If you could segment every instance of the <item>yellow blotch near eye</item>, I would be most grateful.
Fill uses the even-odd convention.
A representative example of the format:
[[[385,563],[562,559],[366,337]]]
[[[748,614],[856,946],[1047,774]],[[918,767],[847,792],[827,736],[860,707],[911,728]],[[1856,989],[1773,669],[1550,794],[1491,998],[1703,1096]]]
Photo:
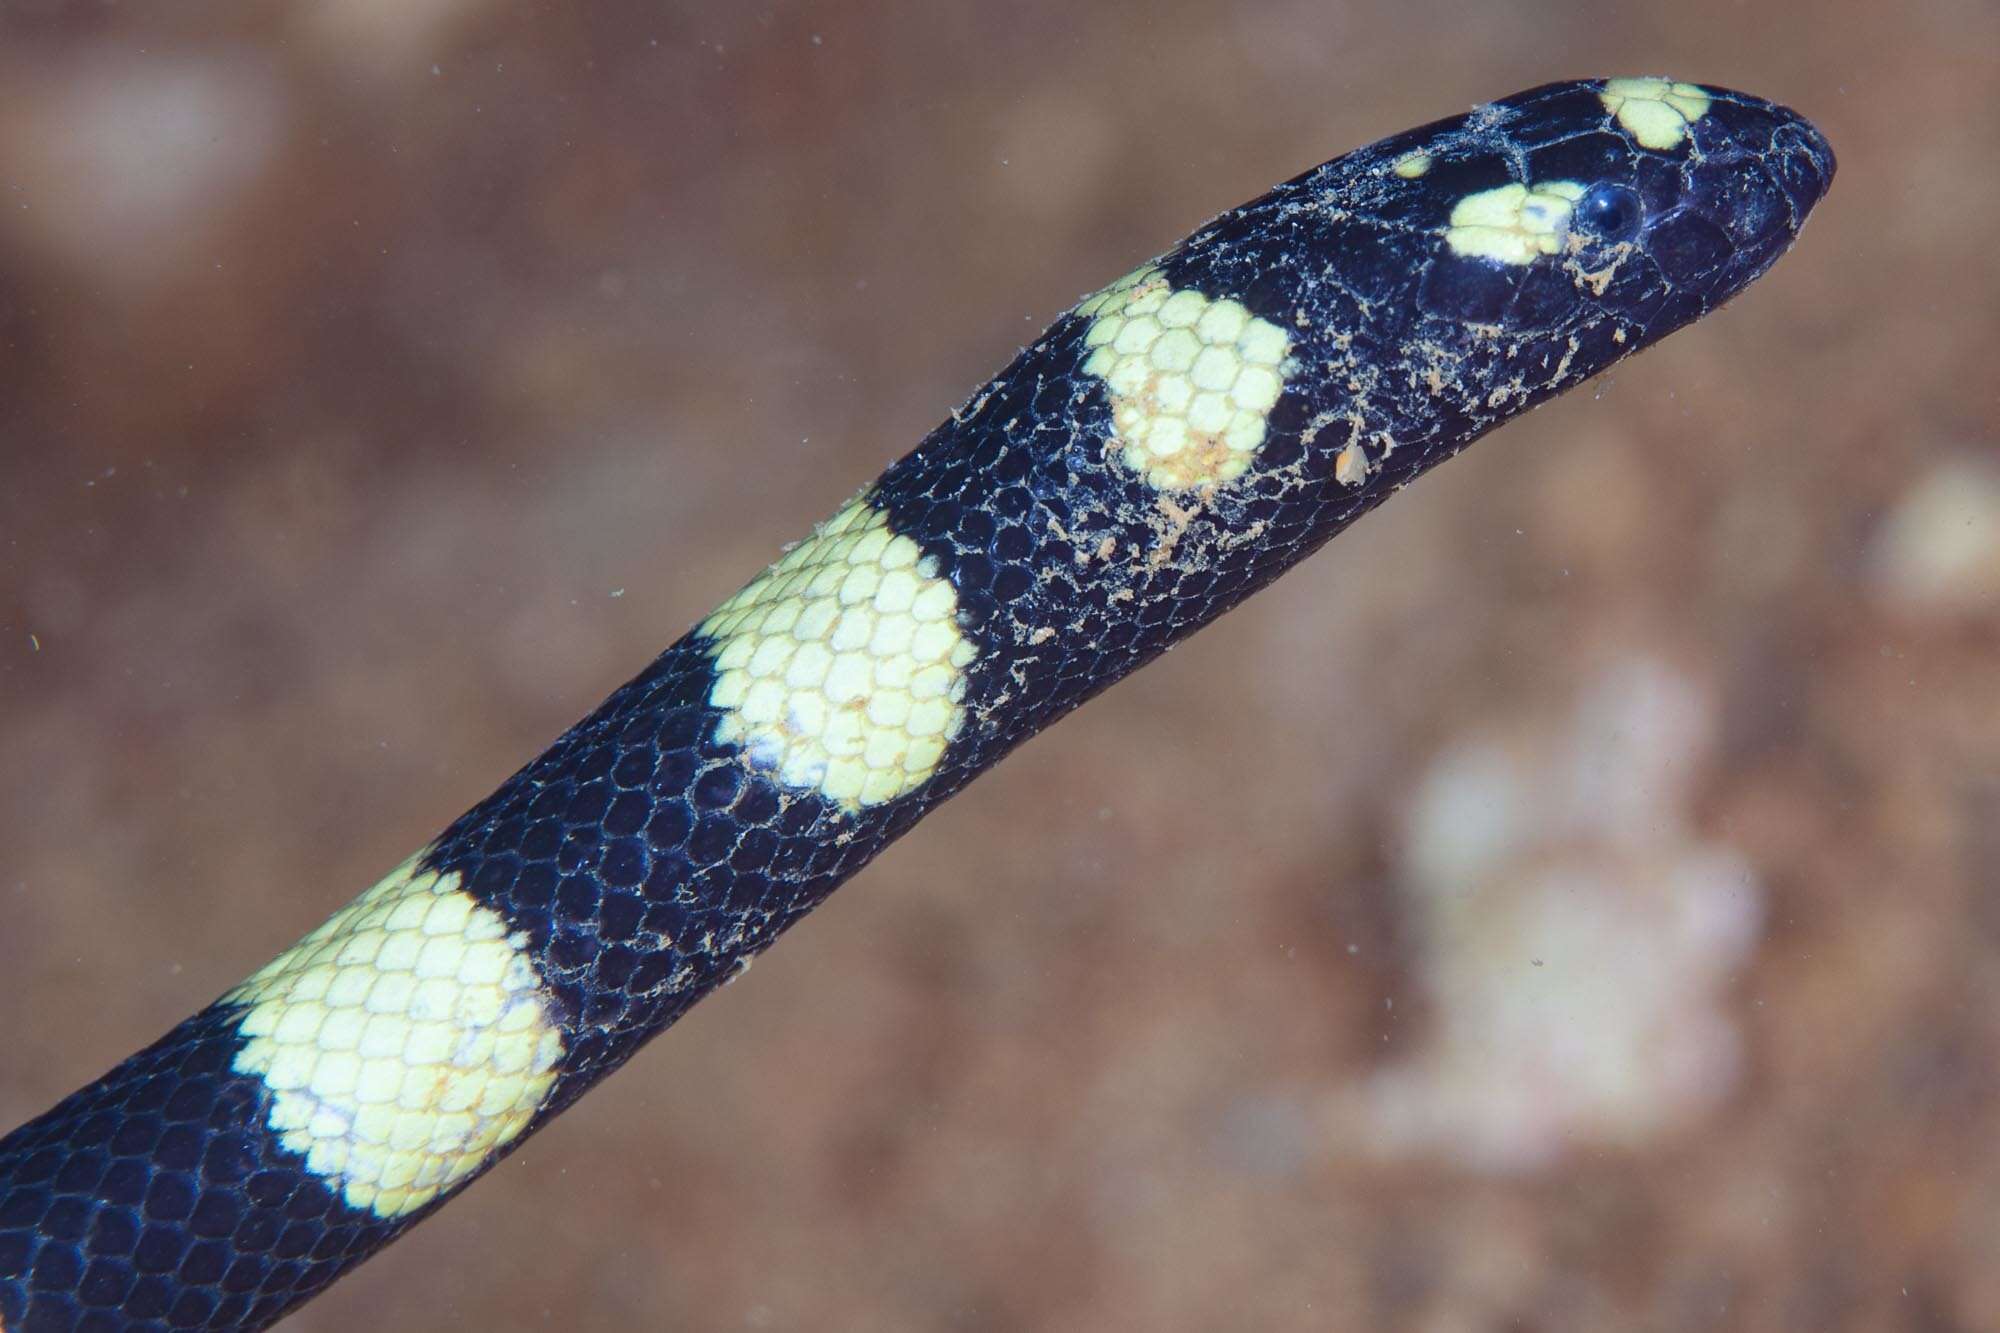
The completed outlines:
[[[1530,187],[1514,183],[1464,196],[1453,208],[1445,234],[1451,250],[1459,255],[1525,266],[1539,256],[1557,253],[1562,248],[1575,203],[1586,191],[1578,182],[1552,181]]]
[[[966,671],[978,653],[958,623],[957,592],[915,542],[890,531],[887,517],[862,498],[851,503],[701,623],[698,631],[712,641],[716,678],[708,702],[723,713],[715,739],[741,747],[747,762],[784,787],[817,792],[851,811],[880,804],[915,790],[930,778],[965,722]]]
[[[520,932],[510,934],[503,917],[465,893],[459,875],[420,870],[415,856],[223,999],[246,1008],[238,1028],[246,1042],[232,1068],[261,1080],[274,1094],[267,1123],[272,1132],[351,1206],[389,1219],[413,1211],[445,1193],[526,1128],[555,1081],[564,1043]]]
[[[1110,393],[1116,457],[1156,489],[1176,491],[1229,482],[1245,473],[1266,435],[1268,419],[1293,368],[1290,338],[1280,326],[1256,316],[1234,299],[1215,300],[1193,289],[1174,290],[1154,266],[1140,268],[1079,305],[1077,313],[1090,318],[1083,371],[1104,380]]]
[[[1709,94],[1698,85],[1652,77],[1644,78],[1621,78],[1608,80],[1599,96],[1603,106],[1641,146],[1664,152],[1681,144],[1689,125],[1705,116],[1712,102]]]

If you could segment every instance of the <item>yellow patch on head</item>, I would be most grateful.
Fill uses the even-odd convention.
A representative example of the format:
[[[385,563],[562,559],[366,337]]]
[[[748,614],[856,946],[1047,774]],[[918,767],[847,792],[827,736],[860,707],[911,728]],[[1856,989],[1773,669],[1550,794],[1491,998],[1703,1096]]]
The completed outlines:
[[[1609,79],[1600,94],[1600,101],[1626,132],[1644,148],[1663,151],[1680,145],[1689,125],[1705,116],[1711,104],[1710,95],[1698,85],[1652,77]]]
[[[459,875],[419,870],[415,856],[223,999],[247,1007],[238,1027],[246,1043],[232,1068],[262,1080],[275,1094],[267,1126],[351,1207],[391,1218],[410,1213],[450,1189],[524,1130],[554,1083],[563,1043],[521,933],[510,934],[503,917],[465,892]]]
[[[1456,254],[1525,266],[1539,256],[1561,251],[1576,201],[1585,193],[1585,186],[1571,181],[1552,181],[1529,187],[1515,182],[1465,196],[1453,208],[1445,234],[1450,247]]]
[[[915,790],[931,777],[965,720],[966,671],[978,652],[959,627],[956,590],[913,540],[896,534],[864,497],[851,503],[713,613],[698,629],[711,641],[717,679],[708,701],[724,713],[715,739],[741,747],[749,763],[784,787],[815,791],[850,810],[880,804]]]
[[[1091,349],[1082,370],[1106,381],[1112,406],[1115,450],[1122,463],[1159,490],[1181,490],[1230,482],[1244,473],[1265,437],[1268,419],[1292,370],[1290,337],[1278,325],[1255,316],[1236,300],[1214,300],[1193,289],[1174,290],[1153,266],[1135,271],[1079,305],[1078,313],[1092,319],[1084,343]]]

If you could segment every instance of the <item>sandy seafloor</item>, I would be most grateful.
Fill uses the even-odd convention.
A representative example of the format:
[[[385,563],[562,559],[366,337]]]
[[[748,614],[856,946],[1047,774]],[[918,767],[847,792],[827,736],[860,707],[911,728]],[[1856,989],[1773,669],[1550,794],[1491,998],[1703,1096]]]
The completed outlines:
[[[1765,93],[1811,114],[1837,145],[1841,175],[1793,256],[1729,310],[1478,446],[1237,613],[1031,745],[884,857],[733,985],[442,1214],[297,1316],[294,1329],[1968,1330],[2000,1328],[2000,423],[1992,343],[2000,327],[2000,9],[1991,4],[1075,3],[524,5],[481,0],[176,7],[27,3],[0,10],[0,1122],[29,1116],[237,980],[419,845],[916,439],[1050,318],[1220,210],[1353,145],[1552,78],[1655,71]]]

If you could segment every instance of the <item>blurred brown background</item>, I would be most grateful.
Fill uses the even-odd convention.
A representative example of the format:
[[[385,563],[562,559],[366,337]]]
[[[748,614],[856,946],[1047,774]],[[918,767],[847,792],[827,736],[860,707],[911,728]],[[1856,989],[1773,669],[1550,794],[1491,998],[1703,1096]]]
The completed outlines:
[[[1805,110],[1836,143],[1842,173],[1796,252],[1730,310],[1478,447],[1239,613],[1034,744],[883,858],[755,968],[449,1209],[294,1319],[304,1329],[2000,1329],[2000,448],[1992,343],[2000,327],[2000,10],[1987,0],[1878,4],[1329,3],[535,4],[440,0],[153,7],[5,0],[0,20],[0,1122],[29,1116],[236,981],[426,839],[901,451],[1060,310],[1221,209],[1356,144],[1555,77],[1656,72],[1746,88]]]

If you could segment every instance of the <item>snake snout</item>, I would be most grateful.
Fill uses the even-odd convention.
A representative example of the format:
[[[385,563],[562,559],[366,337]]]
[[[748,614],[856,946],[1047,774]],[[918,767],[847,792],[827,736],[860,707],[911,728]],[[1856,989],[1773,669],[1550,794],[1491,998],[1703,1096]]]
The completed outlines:
[[[1772,169],[1792,200],[1797,215],[1801,220],[1827,193],[1837,169],[1837,160],[1831,145],[1822,132],[1808,120],[1784,108],[1775,108],[1782,118],[1772,137]]]

